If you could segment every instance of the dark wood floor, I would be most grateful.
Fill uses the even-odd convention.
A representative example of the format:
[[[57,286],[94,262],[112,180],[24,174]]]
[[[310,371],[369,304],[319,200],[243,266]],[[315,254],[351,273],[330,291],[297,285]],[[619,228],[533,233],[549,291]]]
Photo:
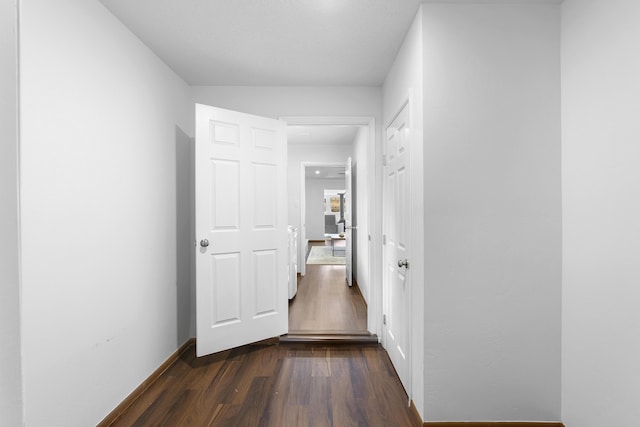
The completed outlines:
[[[346,269],[344,265],[306,265],[306,275],[298,278],[298,290],[294,299],[289,302],[289,332],[327,332],[340,333],[367,332],[367,307],[360,293],[355,286],[351,288],[347,286],[345,275]]]
[[[206,426],[243,427],[262,426],[287,427],[307,426],[312,427],[335,426],[391,426],[400,427],[412,425],[411,411],[407,406],[407,396],[384,350],[378,345],[340,345],[332,346],[264,343],[246,346],[196,359],[193,345],[130,407],[111,426]]]

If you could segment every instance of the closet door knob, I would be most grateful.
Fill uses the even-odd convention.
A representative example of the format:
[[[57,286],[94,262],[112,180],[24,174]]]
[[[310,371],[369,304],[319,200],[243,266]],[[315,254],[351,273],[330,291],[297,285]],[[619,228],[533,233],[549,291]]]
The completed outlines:
[[[209,245],[209,241],[206,239],[204,239],[200,241],[200,246],[203,247],[208,247]]]

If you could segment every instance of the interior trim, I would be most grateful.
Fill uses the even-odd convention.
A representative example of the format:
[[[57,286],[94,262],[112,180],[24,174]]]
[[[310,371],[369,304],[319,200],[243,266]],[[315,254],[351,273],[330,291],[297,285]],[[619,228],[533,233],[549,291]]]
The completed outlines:
[[[347,332],[321,332],[290,332],[280,337],[278,342],[285,343],[328,344],[326,345],[337,344],[371,344],[378,345],[379,341],[377,335],[366,332],[362,333],[357,331],[351,332],[345,331]]]
[[[357,282],[355,278],[352,278],[353,287],[355,288],[355,289],[359,294],[364,302],[365,306],[367,309],[367,316],[368,314],[368,305],[367,301],[364,297],[362,291]]]
[[[412,425],[414,425],[417,427],[419,427],[423,426],[423,421],[417,409],[413,400],[411,400],[410,403],[410,410],[412,418]]]
[[[476,422],[466,421],[468,422],[424,422],[423,426],[426,427],[566,427],[561,422],[543,422],[521,421],[498,421],[492,422],[488,421]]]

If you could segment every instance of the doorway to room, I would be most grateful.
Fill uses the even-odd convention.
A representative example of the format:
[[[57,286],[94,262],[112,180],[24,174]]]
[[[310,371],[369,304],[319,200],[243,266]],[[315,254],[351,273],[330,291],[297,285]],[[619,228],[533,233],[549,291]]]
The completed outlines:
[[[348,228],[343,214],[347,199],[356,211],[367,215],[368,191],[355,186],[351,189],[353,194],[345,197],[345,177],[352,178],[352,174],[345,171],[347,157],[353,157],[358,170],[366,171],[371,147],[369,121],[352,123],[344,123],[349,118],[338,118],[334,124],[306,118],[294,119],[284,118],[288,125],[289,199],[289,223],[297,230],[298,258],[297,293],[289,302],[289,334],[358,334],[370,336],[367,293],[360,290],[360,284],[371,287],[367,275],[369,267],[368,215],[354,216]],[[336,262],[346,255],[344,237],[348,232],[352,240],[350,255],[355,254],[349,275],[353,277],[352,286],[347,285],[346,262]],[[364,233],[365,239],[357,239],[356,232]],[[329,255],[318,261],[317,253]],[[366,184],[369,180],[363,176],[359,182]],[[358,203],[363,203],[364,207],[357,208]]]
[[[299,280],[297,294],[289,303],[289,332],[294,333],[367,334],[367,306],[353,273],[353,265],[358,262],[353,256],[355,223],[352,212],[355,205],[354,201],[351,169],[346,164],[314,164],[303,162],[304,171],[303,176],[301,204],[304,208],[301,214],[301,221],[305,230],[304,249],[303,247],[305,273]],[[349,142],[348,147],[353,145]]]

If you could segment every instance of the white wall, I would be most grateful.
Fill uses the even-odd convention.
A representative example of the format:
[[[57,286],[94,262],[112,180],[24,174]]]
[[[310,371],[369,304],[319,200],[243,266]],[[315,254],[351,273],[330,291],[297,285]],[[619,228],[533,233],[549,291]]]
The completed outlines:
[[[380,88],[376,87],[264,87],[242,86],[195,86],[193,89],[196,102],[257,115],[275,118],[282,116],[372,116],[379,120],[381,112],[381,97]]]
[[[174,351],[186,332],[177,330],[178,305],[176,275],[176,149],[178,131],[192,135],[193,112],[189,88],[96,0],[26,0],[21,3],[21,153],[23,349],[26,424],[30,426],[84,426],[96,424]]]
[[[345,179],[314,179],[312,178],[305,181],[305,197],[306,207],[305,211],[306,217],[306,238],[310,240],[324,240],[324,189],[332,190],[345,188]],[[339,219],[339,213],[336,213],[336,219]]]
[[[0,426],[15,426],[22,425],[22,415],[20,339],[20,308],[19,285],[18,181],[17,76],[17,18],[15,0],[0,0],[0,237],[0,397]]]
[[[562,6],[562,172],[563,210],[563,297],[562,418],[567,427],[592,427],[608,425],[633,426],[640,420],[640,372],[637,364],[640,359],[640,272],[638,268],[640,255],[640,84],[639,27],[640,3],[633,0],[566,0]]]
[[[410,112],[411,144],[410,148],[411,170],[412,212],[411,233],[414,237],[411,241],[410,277],[412,289],[411,356],[411,397],[424,420],[424,374],[425,359],[424,346],[424,266],[421,261],[424,257],[424,232],[423,223],[420,219],[424,215],[423,192],[423,144],[422,121],[423,67],[422,14],[418,11],[383,85],[383,133],[406,103],[410,101]]]
[[[559,94],[559,5],[550,4],[502,4],[423,4],[424,51],[425,269],[425,418],[430,421],[453,420],[560,420],[561,224]]]

